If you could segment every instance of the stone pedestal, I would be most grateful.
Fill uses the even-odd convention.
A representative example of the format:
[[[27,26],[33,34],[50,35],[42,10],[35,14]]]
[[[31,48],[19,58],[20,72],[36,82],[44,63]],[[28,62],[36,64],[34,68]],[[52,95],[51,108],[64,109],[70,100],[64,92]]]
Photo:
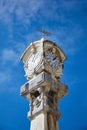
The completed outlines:
[[[57,122],[61,115],[61,112],[59,111],[58,104],[58,100],[60,100],[63,96],[67,95],[67,86],[60,82],[60,77],[62,76],[63,62],[66,58],[65,55],[61,49],[53,42],[48,40],[42,39],[39,41],[37,41],[31,44],[25,51],[21,58],[24,63],[24,68],[26,73],[26,77],[29,81],[22,86],[21,89],[20,94],[26,98],[30,101],[30,110],[27,115],[31,120],[31,130],[58,130],[58,126]]]
[[[30,129],[33,130],[59,130],[58,128],[58,124],[56,119],[55,121],[55,116],[50,114],[49,112],[49,114],[45,113],[42,113],[38,115],[31,121],[31,125]]]
[[[31,125],[30,130],[48,130],[47,116],[47,114],[46,113],[42,113],[38,115],[32,120],[31,121]]]

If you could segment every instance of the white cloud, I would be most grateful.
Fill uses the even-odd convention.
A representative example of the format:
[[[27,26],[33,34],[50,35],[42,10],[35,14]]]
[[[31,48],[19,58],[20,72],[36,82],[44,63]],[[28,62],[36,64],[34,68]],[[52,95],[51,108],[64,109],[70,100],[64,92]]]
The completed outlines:
[[[52,32],[52,34],[50,38],[54,41],[62,48],[66,55],[71,56],[76,55],[77,51],[78,53],[83,47],[85,45],[80,42],[80,38],[83,37],[84,32],[83,28],[82,28],[78,25],[72,23],[71,26],[66,25],[66,26],[53,27],[55,28],[52,30],[56,30]]]
[[[5,24],[8,31],[9,38],[13,40],[14,38],[14,28],[16,25],[20,25],[24,27],[24,31],[29,28],[32,20],[36,20],[38,13],[39,9],[41,9],[43,5],[44,1],[45,0],[40,0],[39,2],[36,0],[0,0],[0,22],[1,24]],[[25,37],[20,33],[20,27],[17,31],[21,37]],[[15,40],[14,41],[15,43]]]
[[[1,20],[9,24],[11,23],[12,25],[13,21],[13,18],[15,14],[15,18],[21,22],[27,23],[26,22],[26,20],[29,24],[30,18],[32,18],[34,15],[35,17],[35,15],[42,5],[43,1],[42,0],[38,2],[36,1],[38,0],[31,0],[33,1],[25,0],[26,1],[21,0],[17,1],[19,0],[1,0],[0,3],[0,20]]]
[[[7,65],[10,61],[10,65],[15,66],[19,64],[20,60],[20,58],[22,54],[27,46],[25,43],[22,43],[16,42],[12,40],[11,41],[13,44],[12,48],[10,45],[10,49],[8,46],[8,48],[4,48],[0,53],[1,57],[0,58],[1,67],[2,66],[4,65],[4,67],[6,63]]]
[[[4,22],[10,28],[8,29],[11,37],[12,39],[12,34],[14,30],[13,25],[15,22],[16,19],[17,23],[23,23],[21,26],[23,25],[24,27],[28,28],[30,23],[31,23],[32,19],[34,20],[38,20],[36,21],[37,24],[40,23],[39,21],[41,20],[41,25],[39,26],[46,26],[48,29],[48,31],[52,31],[53,35],[55,35],[56,36],[51,36],[54,40],[59,41],[61,45],[65,50],[66,51],[70,53],[73,54],[79,49],[76,46],[76,41],[82,34],[82,29],[75,24],[77,23],[73,23],[72,20],[69,19],[64,12],[64,10],[68,10],[68,11],[73,9],[74,10],[80,7],[81,6],[77,7],[77,5],[81,5],[81,2],[77,1],[79,0],[73,1],[67,1],[63,0],[58,2],[56,0],[52,1],[52,3],[51,4],[49,0],[48,1],[44,0],[40,0],[39,2],[36,0],[15,0],[1,0],[0,3],[0,20]],[[17,53],[13,50],[4,50],[3,53],[3,59],[5,59],[7,61],[12,61],[12,59],[15,59],[17,63],[18,61],[18,57],[19,53],[17,47],[16,49]],[[24,35],[20,33],[20,28],[18,31],[18,35],[19,34],[27,40],[27,42],[32,39],[34,38],[31,38],[35,36],[35,32]],[[46,21],[48,18],[50,23],[51,20],[53,20],[57,22],[56,24],[54,23],[50,28],[50,25],[45,25],[47,24],[43,21]],[[64,25],[61,26],[60,23],[58,26],[58,22],[60,22]],[[22,45],[23,44],[19,45],[18,43],[19,49],[20,49]],[[15,40],[12,41],[15,42]],[[8,55],[8,57],[5,56]],[[14,19],[15,17],[15,21]],[[67,50],[68,47],[68,51]],[[38,16],[38,19],[37,18]],[[7,53],[9,54],[6,54]]]
[[[11,76],[9,71],[1,71],[0,74],[0,85],[2,83],[9,82],[11,80]]]
[[[47,30],[52,32],[52,34],[49,38],[57,42],[62,47],[66,54],[73,55],[77,54],[76,53],[80,48],[80,46],[76,44],[77,39],[79,39],[83,32],[82,28],[79,27],[79,24],[78,26],[65,16],[67,15],[65,14],[64,13],[65,8],[67,11],[74,9],[75,11],[77,3],[78,2],[72,1],[67,1],[63,0],[58,3],[55,0],[50,2],[49,0],[48,1],[42,0],[39,1],[35,0],[0,0],[0,21],[1,21],[8,26],[8,29],[11,36],[14,30],[14,24],[20,24],[27,28],[28,28],[32,20],[34,20],[35,23],[36,21],[36,25],[35,26],[40,23],[40,26],[43,26],[47,28]],[[24,43],[15,42],[15,39],[11,39],[14,37],[11,37],[10,42],[14,44],[12,46],[9,50],[9,46],[8,48],[4,48],[0,53],[1,55],[0,59],[0,63],[2,68],[6,70],[2,71],[1,69],[0,74],[0,83],[3,84],[3,83],[12,81],[16,75],[12,76],[13,74],[13,67],[16,67],[16,65],[18,66],[20,59],[20,57],[27,45]],[[23,35],[24,34],[21,34],[19,30],[18,30],[21,36],[24,37],[27,44],[30,43],[30,40],[37,40],[36,32],[31,33]],[[1,89],[3,89],[3,91],[14,91],[15,87],[10,87],[5,85],[5,87]],[[11,65],[7,67],[11,71],[9,71],[5,69],[7,63],[8,66],[9,61]],[[59,22],[63,23],[62,24],[62,26],[61,26]],[[47,24],[45,23],[46,21],[47,23]],[[51,23],[52,21],[52,24],[49,24]]]
[[[0,53],[1,53],[0,62],[0,87],[1,85],[0,89],[0,93],[9,92],[7,93],[12,93],[13,91],[16,92],[18,88],[16,83],[15,80],[16,82],[18,77],[20,80],[20,74],[19,76],[20,70],[19,68],[18,70],[18,66],[20,62],[19,63],[20,59],[20,56],[19,56],[21,52],[22,51],[24,46],[20,44],[20,45],[15,46],[17,45],[15,45],[13,49],[9,49],[7,48],[3,49]],[[16,86],[16,87],[14,86],[15,84]]]
[[[0,70],[0,93],[6,93],[4,92],[8,93],[6,92],[10,93],[18,91],[17,89],[19,88],[17,86],[13,86],[17,84],[13,81],[15,76],[17,77],[17,75],[14,76],[12,72],[12,69],[8,68],[9,69]]]
[[[1,57],[2,63],[5,63],[11,61],[9,62],[13,62],[13,64],[14,64],[18,63],[19,59],[18,60],[18,55],[14,50],[8,49],[4,49],[2,52],[2,56]]]

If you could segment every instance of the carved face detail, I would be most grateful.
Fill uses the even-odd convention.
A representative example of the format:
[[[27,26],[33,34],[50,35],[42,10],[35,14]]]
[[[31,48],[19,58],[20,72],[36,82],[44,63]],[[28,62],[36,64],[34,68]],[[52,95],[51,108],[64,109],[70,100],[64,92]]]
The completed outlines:
[[[59,60],[56,56],[56,55],[49,51],[47,51],[46,53],[45,51],[45,56],[46,60],[51,66],[57,70],[58,70],[60,65]]]

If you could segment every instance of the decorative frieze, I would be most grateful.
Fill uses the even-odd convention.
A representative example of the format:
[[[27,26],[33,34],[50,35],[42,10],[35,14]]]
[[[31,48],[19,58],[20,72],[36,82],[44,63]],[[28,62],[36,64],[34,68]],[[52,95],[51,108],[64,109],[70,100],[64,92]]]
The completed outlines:
[[[60,93],[61,91],[62,96],[66,95],[67,93],[67,86],[60,82],[61,81],[56,80],[56,78],[52,78],[54,77],[50,74],[46,72],[43,72],[39,74],[34,78],[28,82],[24,84],[21,88],[21,95],[27,95],[27,94],[32,92],[33,91],[34,91],[40,87],[48,87],[52,90],[58,93]],[[59,97],[59,94],[58,95]]]

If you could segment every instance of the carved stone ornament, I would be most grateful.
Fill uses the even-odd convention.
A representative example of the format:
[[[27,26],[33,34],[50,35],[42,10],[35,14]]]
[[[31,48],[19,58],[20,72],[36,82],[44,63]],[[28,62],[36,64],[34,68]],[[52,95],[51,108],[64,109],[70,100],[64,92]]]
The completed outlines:
[[[41,52],[35,52],[37,53],[33,53],[33,54],[30,58],[25,64],[24,69],[26,73],[27,78],[33,78],[33,77],[35,73],[35,67],[39,64],[41,64],[43,53]]]
[[[22,86],[20,90],[20,95],[24,97],[28,100],[30,101],[30,109],[27,115],[31,120],[31,130],[36,130],[38,127],[38,130],[58,130],[57,120],[60,118],[61,114],[61,113],[59,110],[58,100],[60,100],[63,96],[67,95],[68,91],[67,86],[61,82],[60,81],[61,75],[62,77],[63,63],[65,59],[66,61],[66,57],[64,53],[59,46],[55,43],[51,41],[43,39],[39,40],[32,43],[31,43],[25,51],[22,56],[21,59],[24,63],[24,65],[25,75],[28,81],[23,85]]]
[[[51,73],[54,73],[52,74],[56,76],[54,77],[60,78],[62,76],[63,62],[66,58],[66,57],[63,51],[53,42],[43,39],[39,40],[41,41],[37,41],[31,44],[30,45],[25,51],[21,58],[21,59],[24,63],[24,71],[25,69],[27,79],[31,79],[39,73],[41,73],[41,71],[45,70]]]
[[[44,72],[41,73],[36,76],[36,77],[24,84],[21,88],[21,95],[24,96],[24,94],[27,98],[31,98],[30,97],[29,93],[33,93],[32,92],[37,90],[40,86],[42,88],[46,87],[46,90],[49,90],[50,89],[57,93],[58,93],[57,96],[58,99],[60,99],[64,96],[67,95],[68,89],[67,91],[67,86],[59,81],[60,80],[55,80],[57,79],[53,78],[51,74]]]

